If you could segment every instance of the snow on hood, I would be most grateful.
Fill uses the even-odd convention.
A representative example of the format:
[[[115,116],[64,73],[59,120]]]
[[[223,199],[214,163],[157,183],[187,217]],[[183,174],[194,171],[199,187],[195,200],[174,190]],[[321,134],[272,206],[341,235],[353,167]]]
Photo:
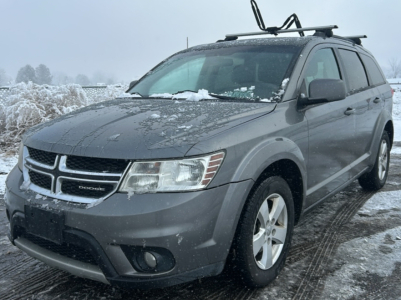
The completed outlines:
[[[141,159],[181,157],[195,144],[221,132],[274,110],[276,104],[233,102],[201,102],[146,99],[141,100],[131,99],[117,99],[89,106],[46,123],[31,128],[26,134],[24,140],[25,145],[46,151],[72,155],[88,156],[129,159]]]

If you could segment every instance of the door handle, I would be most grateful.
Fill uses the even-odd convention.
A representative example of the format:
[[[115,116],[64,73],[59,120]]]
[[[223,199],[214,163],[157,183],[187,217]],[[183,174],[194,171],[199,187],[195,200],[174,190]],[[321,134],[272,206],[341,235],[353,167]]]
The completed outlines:
[[[356,110],[353,108],[347,108],[347,110],[343,113],[346,115],[350,115],[354,114]]]
[[[379,103],[383,100],[381,98],[377,97],[372,101],[375,103]]]

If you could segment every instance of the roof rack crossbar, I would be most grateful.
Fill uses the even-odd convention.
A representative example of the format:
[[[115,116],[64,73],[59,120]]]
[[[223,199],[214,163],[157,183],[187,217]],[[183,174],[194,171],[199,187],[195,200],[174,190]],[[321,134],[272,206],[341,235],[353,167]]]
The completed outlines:
[[[368,37],[365,35],[356,35],[354,36],[335,36],[333,37],[345,40],[352,41],[354,44],[362,46],[362,44],[361,39],[366,38]]]
[[[278,30],[275,32],[276,34],[281,33],[289,33],[296,32],[311,31],[315,30],[316,31],[325,31],[335,29],[339,28],[338,27],[337,25],[327,25],[329,26],[309,27],[300,28],[286,29]],[[264,31],[259,32],[242,33],[236,34],[227,34],[226,36],[226,40],[230,40],[235,39],[239,37],[250,36],[262,35],[271,34],[275,34],[270,32]]]
[[[344,36],[344,38],[351,39],[355,39],[359,38],[359,39],[363,38],[367,38],[367,35],[358,35],[354,36]]]

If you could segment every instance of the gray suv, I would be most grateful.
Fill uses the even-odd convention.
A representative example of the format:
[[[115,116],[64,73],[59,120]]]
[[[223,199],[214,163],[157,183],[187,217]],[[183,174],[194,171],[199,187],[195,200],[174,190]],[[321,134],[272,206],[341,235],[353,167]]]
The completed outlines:
[[[216,43],[194,47],[180,52],[162,62],[132,86],[127,97],[92,105],[30,129],[25,135],[20,148],[19,163],[8,176],[5,196],[7,216],[10,222],[9,238],[13,244],[30,255],[52,266],[79,276],[115,285],[143,288],[165,287],[221,273],[226,265],[235,268],[235,274],[250,287],[262,287],[274,280],[284,265],[290,246],[294,227],[304,214],[357,179],[364,189],[378,190],[386,183],[389,167],[389,155],[394,135],[392,117],[392,92],[372,54],[360,45],[360,39],[331,36],[331,28],[317,28],[314,36],[236,40],[232,36]]]

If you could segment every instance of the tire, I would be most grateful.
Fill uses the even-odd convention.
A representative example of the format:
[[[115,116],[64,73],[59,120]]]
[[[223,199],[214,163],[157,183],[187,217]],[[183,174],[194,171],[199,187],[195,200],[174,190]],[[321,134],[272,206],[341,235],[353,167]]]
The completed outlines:
[[[363,175],[358,179],[359,183],[364,189],[373,191],[378,190],[382,188],[386,182],[388,175],[390,159],[390,142],[389,137],[386,131],[384,131],[381,138],[377,155],[374,167],[370,172]]]
[[[286,181],[280,177],[274,176],[266,179],[258,186],[247,203],[243,210],[236,234],[234,245],[234,251],[235,255],[234,268],[236,268],[241,280],[249,287],[254,288],[264,287],[275,279],[283,268],[290,246],[294,224],[294,205],[291,191]]]

